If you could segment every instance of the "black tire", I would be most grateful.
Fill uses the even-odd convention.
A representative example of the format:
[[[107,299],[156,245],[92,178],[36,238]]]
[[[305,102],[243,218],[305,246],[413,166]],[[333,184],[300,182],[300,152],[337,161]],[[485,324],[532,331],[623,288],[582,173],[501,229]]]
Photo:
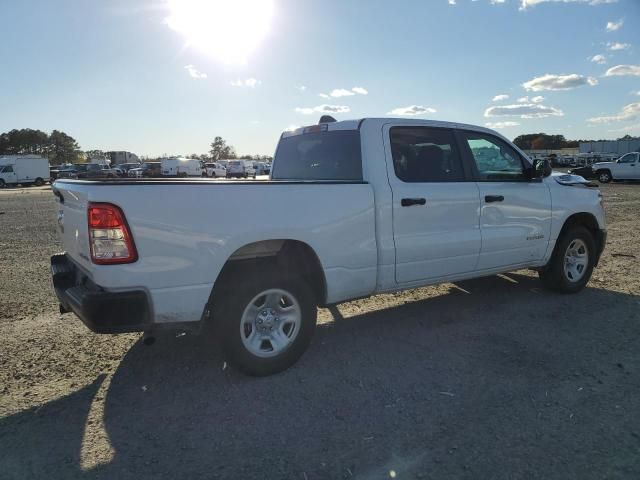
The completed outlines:
[[[43,186],[45,182],[44,181],[42,178],[38,177],[38,179],[37,177],[34,183],[36,187],[37,185],[38,187]]]
[[[266,376],[280,372],[295,364],[308,347],[314,334],[317,318],[317,308],[313,292],[304,279],[298,276],[279,273],[274,263],[266,263],[257,269],[244,270],[243,274],[226,278],[228,287],[217,291],[219,302],[214,301],[212,332],[220,343],[226,360],[232,366],[249,375],[256,376]],[[301,319],[298,332],[294,340],[278,355],[266,358],[255,355],[246,348],[242,340],[240,324],[243,313],[254,297],[267,290],[276,288],[288,292],[296,299],[300,307]]]
[[[6,184],[4,180],[2,179],[0,179],[0,188],[6,188]]]
[[[564,293],[576,293],[582,290],[586,285],[590,279],[594,267],[594,263],[596,256],[596,245],[593,236],[590,231],[581,226],[574,226],[568,228],[558,240],[551,258],[545,269],[539,272],[539,277],[545,287],[553,291]],[[575,281],[568,277],[564,269],[566,251],[575,240],[581,240],[586,246],[588,258],[588,262],[579,280]]]
[[[613,178],[610,171],[608,170],[601,170],[597,172],[597,176],[600,183],[607,183],[611,182]]]

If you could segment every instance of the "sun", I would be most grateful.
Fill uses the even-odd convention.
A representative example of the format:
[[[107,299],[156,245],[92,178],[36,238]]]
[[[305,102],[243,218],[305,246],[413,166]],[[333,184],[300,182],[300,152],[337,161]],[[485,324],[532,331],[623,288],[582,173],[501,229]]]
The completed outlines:
[[[165,19],[168,26],[185,37],[188,45],[197,49],[225,63],[231,64],[246,63],[251,54],[258,48],[269,31],[274,10],[273,0],[166,0],[170,15]]]

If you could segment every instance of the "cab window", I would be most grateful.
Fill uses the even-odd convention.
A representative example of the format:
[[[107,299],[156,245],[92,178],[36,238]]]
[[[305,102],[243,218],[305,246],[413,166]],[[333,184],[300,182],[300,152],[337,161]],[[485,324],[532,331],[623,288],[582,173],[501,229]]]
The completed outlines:
[[[628,153],[620,158],[618,162],[619,163],[635,163],[637,159],[637,153]]]
[[[519,154],[505,142],[496,137],[486,134],[475,132],[463,132],[465,142],[469,149],[476,168],[478,181],[520,181],[526,179],[523,162]]]
[[[390,131],[391,149],[395,174],[401,181],[409,183],[460,182],[465,180],[461,159],[452,130],[444,128],[418,127],[392,127]]]

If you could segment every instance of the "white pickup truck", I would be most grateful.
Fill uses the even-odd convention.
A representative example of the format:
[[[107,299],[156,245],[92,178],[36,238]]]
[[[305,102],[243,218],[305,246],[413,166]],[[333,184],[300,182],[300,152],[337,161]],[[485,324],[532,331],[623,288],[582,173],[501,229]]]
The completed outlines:
[[[621,156],[618,160],[611,162],[599,162],[592,165],[592,170],[601,183],[607,183],[613,180],[640,180],[640,152],[631,152]]]
[[[107,333],[206,326],[220,342],[227,360],[248,374],[267,375],[291,366],[309,345],[315,328],[317,307],[381,293],[529,268],[537,270],[544,285],[559,292],[577,292],[586,285],[605,245],[606,231],[600,191],[579,176],[552,174],[547,161],[532,165],[521,151],[498,133],[481,127],[453,123],[385,118],[335,122],[327,122],[281,134],[269,181],[218,182],[210,179],[58,181],[53,186],[59,203],[58,224],[66,252],[52,257],[53,282],[63,312],[73,311],[93,331]],[[212,220],[209,207],[233,205],[233,209],[221,208]]]

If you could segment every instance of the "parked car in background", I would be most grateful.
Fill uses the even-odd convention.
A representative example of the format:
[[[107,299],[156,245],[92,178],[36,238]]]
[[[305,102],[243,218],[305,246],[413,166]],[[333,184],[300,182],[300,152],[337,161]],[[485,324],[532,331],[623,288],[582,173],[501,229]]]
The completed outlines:
[[[228,162],[227,173],[227,178],[246,178],[250,177],[255,178],[256,174],[256,170],[253,166],[253,162],[245,160],[232,160]]]
[[[144,162],[140,167],[134,168],[128,170],[128,177],[135,178],[140,178],[147,177],[145,178],[159,177],[162,175],[161,170],[161,162]]]
[[[140,168],[142,164],[140,163],[123,163],[116,166],[121,169],[125,174],[128,174],[128,171],[134,168]]]
[[[10,185],[32,185],[40,186],[50,180],[50,170],[47,158],[34,155],[9,155],[5,156],[0,156],[0,188]]]
[[[206,163],[205,166],[206,176],[214,178],[223,177],[223,178],[227,176],[227,170],[224,166],[219,163]]]
[[[584,166],[580,167],[570,168],[567,172],[574,175],[578,175],[586,179],[591,179],[596,178],[596,175],[595,175],[591,166]]]
[[[255,168],[256,175],[268,175],[270,172],[270,164],[263,162],[254,162],[253,164],[254,170]]]
[[[58,178],[85,179],[94,179],[113,178],[118,175],[110,169],[109,165],[94,163],[86,163],[82,164],[74,164],[68,169],[58,171]]]
[[[65,253],[51,258],[54,286],[63,312],[74,311],[90,329],[103,333],[156,330],[170,327],[213,332],[228,362],[249,374],[266,375],[281,371],[296,362],[310,343],[317,323],[317,305],[331,305],[357,298],[524,269],[536,269],[543,284],[551,290],[574,294],[585,287],[606,243],[606,228],[601,192],[579,177],[552,172],[547,161],[531,163],[524,153],[503,136],[484,127],[436,121],[385,118],[324,123],[283,133],[277,147],[270,182],[141,182],[144,187],[68,180],[55,181],[60,234]],[[234,205],[216,210],[215,218],[203,216],[203,206]],[[256,216],[256,207],[274,214]]]
[[[599,181],[603,183],[620,180],[640,180],[640,152],[631,152],[624,155],[617,160],[612,162],[605,162],[593,163],[592,168]]]
[[[118,177],[122,177],[126,176],[126,171],[119,166],[113,166],[115,167],[111,167],[111,171]]]
[[[204,173],[200,159],[192,159],[181,157],[165,158],[161,160],[161,170],[162,176],[177,177],[202,177]]]

